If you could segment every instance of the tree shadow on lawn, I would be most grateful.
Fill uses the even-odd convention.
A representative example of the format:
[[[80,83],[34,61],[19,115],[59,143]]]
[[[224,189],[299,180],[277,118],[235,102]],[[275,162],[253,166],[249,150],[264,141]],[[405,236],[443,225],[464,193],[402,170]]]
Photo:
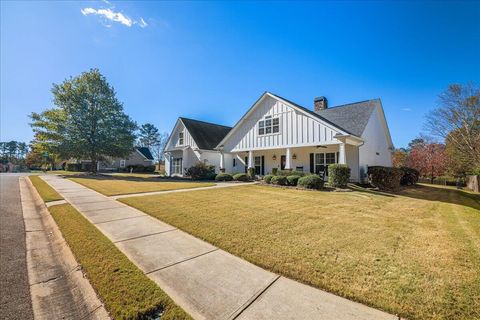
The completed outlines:
[[[155,177],[149,176],[142,177],[136,176],[119,176],[99,174],[76,174],[72,175],[67,175],[63,178],[78,178],[94,180],[115,180],[119,181],[142,182],[166,182],[164,183],[173,182],[184,182],[195,183],[216,182],[211,180],[193,180],[186,178],[174,178],[158,176],[153,176]]]
[[[430,201],[436,201],[470,207],[477,210],[480,210],[480,195],[475,194],[470,192],[458,189],[454,189],[431,186],[417,184],[413,186],[404,187],[400,190],[396,192],[377,191],[357,186],[352,187],[353,190],[360,192],[383,196],[390,197],[394,197],[401,196]]]

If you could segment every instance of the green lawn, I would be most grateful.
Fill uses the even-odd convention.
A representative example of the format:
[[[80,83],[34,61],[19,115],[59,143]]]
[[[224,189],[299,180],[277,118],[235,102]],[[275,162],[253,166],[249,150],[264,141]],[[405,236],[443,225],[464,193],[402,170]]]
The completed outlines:
[[[43,180],[38,176],[33,175],[28,177],[37,190],[44,202],[54,201],[63,199],[58,193]]]
[[[69,177],[70,179],[87,187],[95,190],[107,196],[148,192],[173,190],[178,189],[186,189],[210,186],[216,185],[214,183],[208,182],[172,181],[164,180],[154,177],[150,178],[144,177],[107,176],[92,176]]]
[[[266,186],[241,186],[232,188],[130,198],[120,200],[230,252],[269,270],[359,302],[411,319],[480,319],[480,197],[471,193],[436,187],[418,186],[407,189],[396,195],[362,191],[346,192],[319,192],[274,188]]]
[[[188,315],[179,307],[151,280],[139,269],[109,240],[94,226],[89,222],[77,211],[70,204],[52,206],[49,209],[77,260],[81,265],[89,280],[102,300],[113,319],[146,319],[146,316],[162,313],[161,319],[191,319]]]

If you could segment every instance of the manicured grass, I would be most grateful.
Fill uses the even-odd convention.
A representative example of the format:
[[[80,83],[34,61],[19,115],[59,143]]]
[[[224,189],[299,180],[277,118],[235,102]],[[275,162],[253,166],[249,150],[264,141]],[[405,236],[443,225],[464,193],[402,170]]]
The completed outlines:
[[[230,252],[269,270],[357,301],[411,319],[480,319],[480,197],[470,193],[437,187],[417,186],[405,190],[396,195],[379,193],[363,190],[351,192],[319,192],[274,188],[266,186],[240,186],[240,187],[130,198],[120,200]]]
[[[84,177],[72,177],[70,179],[87,187],[95,190],[107,196],[158,191],[163,191],[179,189],[187,189],[201,187],[212,186],[216,184],[208,182],[194,182],[172,181],[166,181],[158,178],[128,177],[102,176],[86,176]]]
[[[33,176],[29,176],[29,178],[32,183],[35,187],[39,193],[42,199],[46,202],[60,200],[64,199],[58,194],[58,193],[43,180],[38,176],[31,175]]]
[[[90,282],[97,292],[104,303],[107,310],[114,319],[143,319],[149,314],[163,312],[161,319],[191,319],[188,315],[179,307],[151,280],[139,269],[107,238],[77,211],[70,204],[52,206],[49,209],[77,260],[81,265]]]

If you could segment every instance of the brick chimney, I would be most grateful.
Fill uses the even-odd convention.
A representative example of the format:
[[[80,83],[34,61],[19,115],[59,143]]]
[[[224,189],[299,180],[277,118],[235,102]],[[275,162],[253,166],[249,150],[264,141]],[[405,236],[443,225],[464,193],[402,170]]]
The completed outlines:
[[[320,97],[316,97],[314,100],[314,111],[316,112],[327,109],[328,105],[328,102],[326,97],[322,96]]]

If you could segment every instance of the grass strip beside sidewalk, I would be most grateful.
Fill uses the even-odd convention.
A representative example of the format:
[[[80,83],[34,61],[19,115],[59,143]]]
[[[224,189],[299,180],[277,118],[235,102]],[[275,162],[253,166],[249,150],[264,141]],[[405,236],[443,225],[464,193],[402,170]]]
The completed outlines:
[[[37,190],[44,202],[48,202],[52,201],[63,200],[63,198],[51,187],[43,180],[38,176],[33,175],[28,177]]]
[[[107,310],[114,319],[144,319],[148,316],[162,313],[161,319],[191,319],[188,315],[178,306],[151,280],[139,269],[105,236],[73,207],[67,204],[49,207],[50,211],[77,260],[81,265],[88,278],[103,302]]]

